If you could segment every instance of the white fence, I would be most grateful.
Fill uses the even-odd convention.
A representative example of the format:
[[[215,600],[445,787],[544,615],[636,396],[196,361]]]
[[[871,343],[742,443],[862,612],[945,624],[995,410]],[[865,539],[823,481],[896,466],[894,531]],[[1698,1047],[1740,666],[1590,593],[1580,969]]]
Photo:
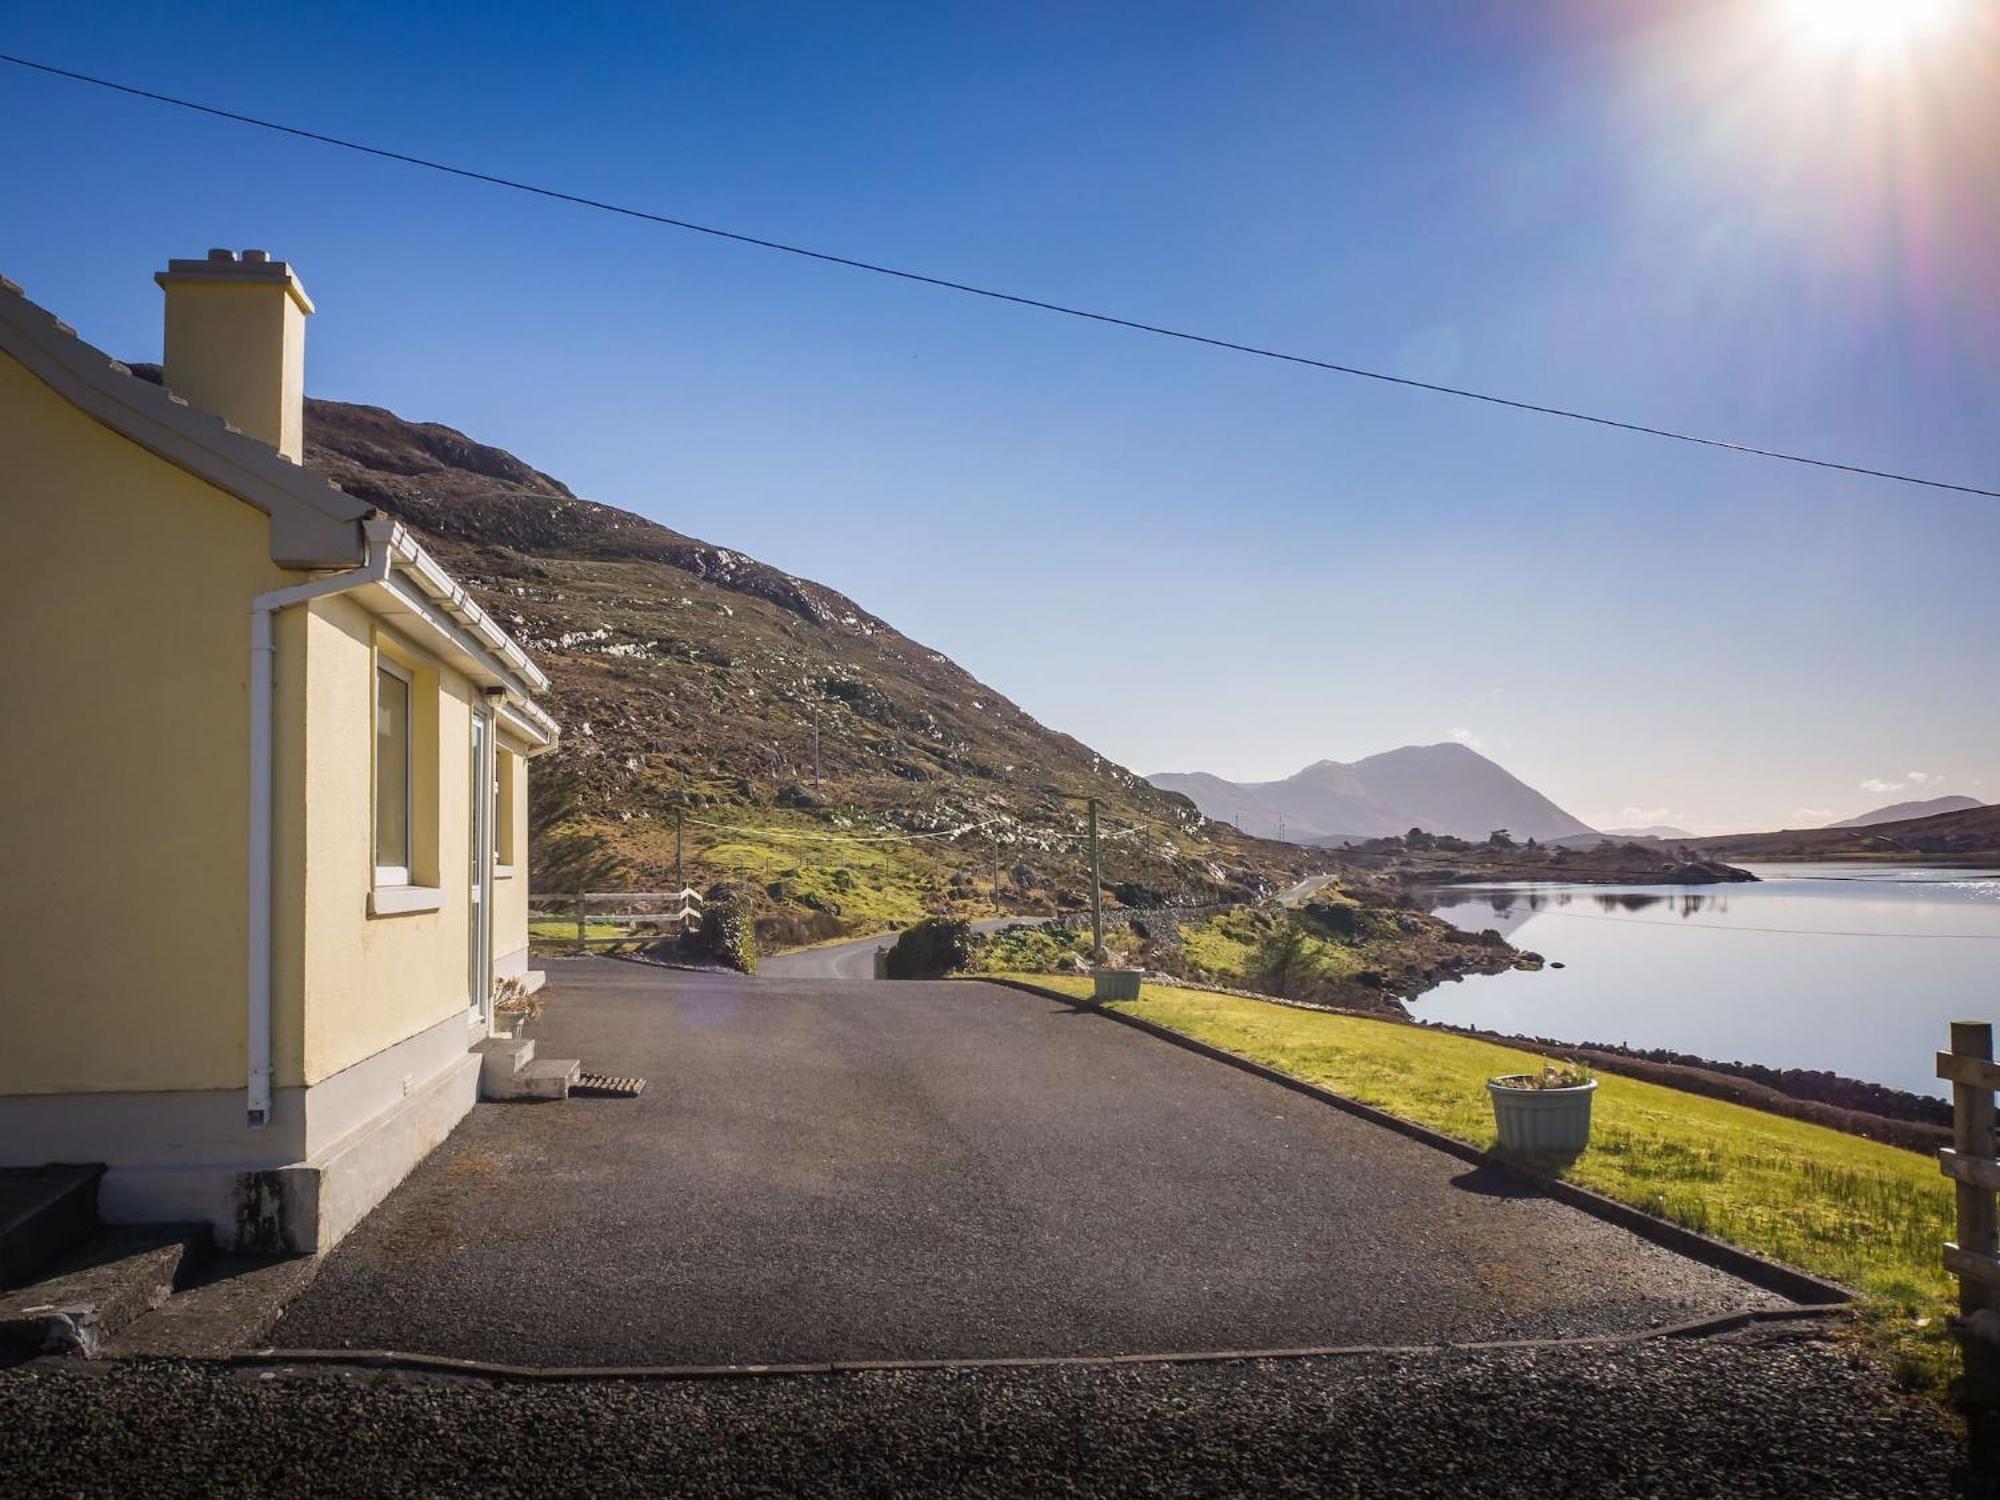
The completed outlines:
[[[703,897],[691,887],[669,892],[586,892],[570,894],[539,894],[530,896],[530,923],[573,923],[575,944],[584,948],[593,943],[613,944],[653,935],[679,935],[699,924],[703,914]],[[618,927],[618,932],[591,934],[591,927]]]

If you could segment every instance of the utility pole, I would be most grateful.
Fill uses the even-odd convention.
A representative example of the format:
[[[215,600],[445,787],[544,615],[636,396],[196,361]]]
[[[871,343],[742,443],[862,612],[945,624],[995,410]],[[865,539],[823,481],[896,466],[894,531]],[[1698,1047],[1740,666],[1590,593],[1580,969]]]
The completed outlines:
[[[1088,818],[1093,928],[1093,961],[1101,961],[1104,950],[1103,927],[1101,867],[1098,834],[1098,819],[1099,799],[1093,796],[1088,799]]]
[[[993,902],[995,914],[1001,914],[1000,861],[997,833],[990,835],[992,850],[993,888]]]
[[[821,783],[820,755],[819,705],[816,701],[813,705],[812,729],[813,783],[815,795],[819,795]]]
[[[677,900],[679,892],[687,889],[684,867],[684,810],[676,809],[676,868]]]

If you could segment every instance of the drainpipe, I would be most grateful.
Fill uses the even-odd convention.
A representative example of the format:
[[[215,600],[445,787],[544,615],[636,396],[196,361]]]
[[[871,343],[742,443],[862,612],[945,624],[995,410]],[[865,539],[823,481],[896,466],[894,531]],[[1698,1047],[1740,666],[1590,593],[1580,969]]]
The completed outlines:
[[[391,568],[393,523],[366,522],[367,558],[361,567],[256,595],[251,602],[250,759],[247,1002],[247,1111],[249,1128],[262,1129],[269,1123],[272,1099],[272,887],[274,825],[273,812],[275,614],[291,606],[384,581]]]

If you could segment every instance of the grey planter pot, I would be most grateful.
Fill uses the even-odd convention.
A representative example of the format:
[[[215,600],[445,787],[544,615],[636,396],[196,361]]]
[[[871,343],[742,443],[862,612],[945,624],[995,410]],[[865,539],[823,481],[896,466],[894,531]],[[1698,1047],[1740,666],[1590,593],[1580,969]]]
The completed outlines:
[[[1100,967],[1092,970],[1094,982],[1094,998],[1099,1001],[1114,1000],[1135,1000],[1140,997],[1143,969]]]
[[[1598,1084],[1595,1079],[1576,1087],[1538,1090],[1507,1086],[1506,1078],[1488,1080],[1487,1087],[1494,1106],[1500,1148],[1511,1151],[1574,1153],[1585,1150],[1590,1136],[1593,1096]]]

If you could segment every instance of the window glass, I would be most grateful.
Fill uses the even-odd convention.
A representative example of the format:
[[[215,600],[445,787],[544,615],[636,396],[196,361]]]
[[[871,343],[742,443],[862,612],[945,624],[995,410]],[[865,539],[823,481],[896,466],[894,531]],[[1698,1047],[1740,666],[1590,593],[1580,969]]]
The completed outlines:
[[[516,777],[518,773],[516,758],[512,752],[501,748],[495,756],[495,860],[499,865],[510,866],[516,861],[513,796]]]
[[[410,685],[407,680],[385,668],[378,668],[377,681],[375,757],[375,860],[380,878],[385,876],[407,883],[410,859],[409,830]]]

